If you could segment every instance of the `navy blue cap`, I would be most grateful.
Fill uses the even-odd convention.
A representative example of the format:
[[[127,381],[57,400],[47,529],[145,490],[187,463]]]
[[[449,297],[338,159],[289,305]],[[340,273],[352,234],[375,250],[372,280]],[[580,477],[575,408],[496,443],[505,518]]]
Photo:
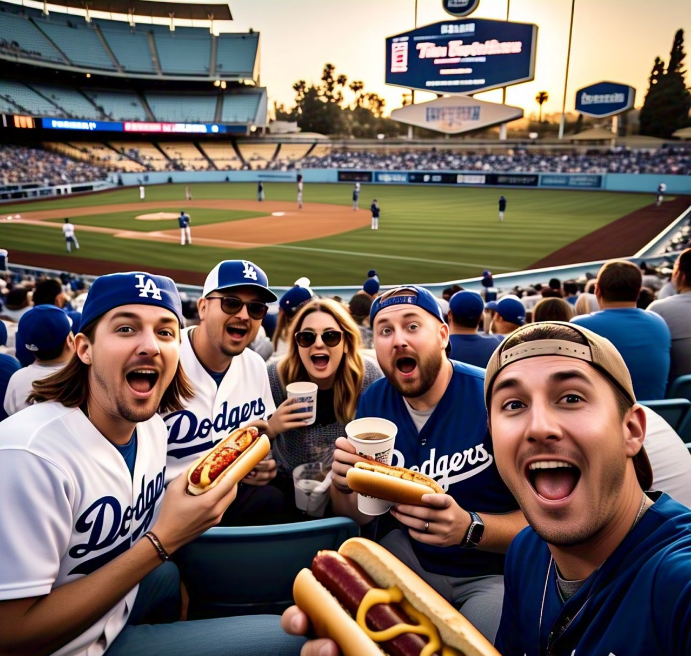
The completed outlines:
[[[492,275],[490,270],[484,270],[483,273],[483,277],[490,277]]]
[[[29,351],[33,353],[48,351],[52,350],[63,344],[72,330],[72,321],[62,309],[52,305],[38,305],[22,315],[18,324],[17,333],[17,342],[21,344]]]
[[[98,278],[92,283],[82,310],[80,328],[85,327],[114,308],[126,305],[152,305],[164,308],[172,312],[177,318],[180,324],[183,325],[182,305],[180,295],[172,279],[165,276],[154,275],[144,272],[129,272],[104,275]]]
[[[375,270],[369,270],[367,274],[367,276],[368,278],[377,277],[377,271]]]
[[[368,294],[372,296],[376,294],[379,291],[380,285],[377,277],[371,277],[373,278],[368,278],[365,282],[363,286],[363,290]]]
[[[311,290],[307,288],[298,286],[294,286],[287,291],[281,298],[279,302],[280,308],[290,316],[293,316],[303,304],[313,298],[313,295]]]
[[[268,288],[268,277],[262,269],[250,261],[242,260],[226,260],[217,264],[207,276],[203,290],[204,298],[214,291],[243,286],[256,288],[265,302],[273,302],[277,300],[276,295]]]
[[[456,293],[450,298],[449,305],[449,309],[455,319],[478,319],[484,311],[484,302],[480,294],[472,291],[464,290]]]
[[[442,323],[444,323],[442,311],[434,295],[426,289],[417,285],[407,285],[390,290],[383,296],[376,298],[371,307],[370,314],[370,326],[373,327],[374,320],[378,312],[383,309],[394,305],[407,304],[417,306],[428,312],[436,318]],[[412,292],[414,295],[395,295],[400,292]]]
[[[72,322],[72,330],[73,334],[78,334],[81,324],[81,319],[82,313],[78,311],[72,310],[64,310]]]
[[[5,346],[7,342],[8,335],[6,326],[4,322],[0,320],[0,346]]]
[[[511,297],[504,297],[496,303],[495,311],[500,315],[503,320],[521,326],[525,324],[526,316],[525,307],[519,299]]]

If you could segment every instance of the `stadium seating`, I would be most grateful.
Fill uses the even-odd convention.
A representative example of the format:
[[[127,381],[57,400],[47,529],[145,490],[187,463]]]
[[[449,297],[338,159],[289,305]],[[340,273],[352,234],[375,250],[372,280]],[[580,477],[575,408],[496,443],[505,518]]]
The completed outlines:
[[[239,144],[239,149],[245,161],[253,169],[264,169],[269,161],[271,161],[277,148],[277,144],[255,143]]]
[[[104,114],[110,119],[118,121],[123,120],[148,121],[149,118],[137,95],[132,92],[123,91],[121,92],[85,90],[85,94],[92,99],[95,105],[102,108]]]
[[[127,172],[139,172],[147,170],[145,166],[128,158],[123,155],[119,155],[110,148],[101,144],[87,143],[72,143],[73,146],[88,154],[92,160],[102,166],[112,169]]]
[[[116,149],[122,152],[132,151],[133,154],[141,163],[155,171],[164,171],[172,168],[168,159],[153,145],[139,142],[129,143],[119,143],[112,144]]]
[[[7,101],[13,101],[20,109],[24,113],[51,116],[65,116],[66,114],[53,104],[19,81],[0,80],[0,96]],[[9,110],[13,113],[16,113],[16,108]]]
[[[129,72],[156,74],[157,70],[154,63],[154,57],[150,45],[150,37],[148,32],[142,25],[132,29],[129,24],[116,21],[95,21],[101,31],[102,35],[124,71]]]
[[[46,84],[31,83],[30,87],[61,107],[69,116],[88,119],[98,120],[103,118],[101,113],[86,97],[76,90],[68,87]]]
[[[162,71],[165,74],[181,74],[210,75],[211,39],[209,33],[204,30],[193,28],[177,28],[175,32],[156,30],[153,35]]]
[[[691,441],[690,416],[691,403],[688,399],[669,398],[671,399],[652,401],[642,401],[641,404],[650,408],[656,412],[666,420],[687,445]]]
[[[222,34],[217,37],[217,51],[215,72],[220,75],[227,76],[236,75],[241,78],[252,79],[254,66],[257,55],[259,36],[256,32],[248,34]]]
[[[310,567],[314,555],[321,549],[336,549],[347,539],[359,535],[358,525],[350,519],[338,517],[283,525],[224,528],[213,528],[178,551],[175,558],[190,596],[189,619],[197,619],[244,614],[272,613],[279,614],[293,603],[292,594],[293,581],[301,568]]]
[[[65,63],[64,58],[28,18],[16,14],[9,11],[6,5],[2,5],[0,13],[0,43],[16,44],[15,48],[6,46],[1,49],[26,58]]]
[[[147,93],[146,99],[157,121],[172,122],[203,122],[214,123],[217,99],[217,95],[204,95],[200,94],[183,96],[167,94]]]
[[[190,143],[168,143],[164,142],[159,144],[169,157],[177,162],[186,170],[208,170],[211,168],[208,161],[195,145]]]
[[[118,70],[104,48],[100,39],[94,28],[80,17],[73,17],[71,21],[66,19],[62,14],[53,13],[50,18],[34,19],[35,25],[53,41],[56,45],[74,64],[91,69]]]
[[[235,170],[241,168],[241,163],[230,143],[218,142],[212,142],[208,143],[202,143],[201,145],[206,154],[214,163],[218,170]]]
[[[671,399],[678,398],[683,398],[691,401],[691,374],[680,376],[672,381],[667,393],[667,398]]]
[[[277,158],[286,162],[298,161],[306,155],[312,144],[303,144],[283,143]]]
[[[226,123],[246,123],[253,122],[256,116],[261,98],[261,93],[244,93],[242,94],[224,94],[221,122]]]

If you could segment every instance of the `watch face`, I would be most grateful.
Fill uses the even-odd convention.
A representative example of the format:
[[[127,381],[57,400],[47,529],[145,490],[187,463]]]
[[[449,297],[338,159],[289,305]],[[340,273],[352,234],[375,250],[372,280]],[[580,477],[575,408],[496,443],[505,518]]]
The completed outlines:
[[[478,545],[483,535],[484,529],[483,523],[478,522],[474,522],[471,529],[470,539],[470,543],[474,545]]]

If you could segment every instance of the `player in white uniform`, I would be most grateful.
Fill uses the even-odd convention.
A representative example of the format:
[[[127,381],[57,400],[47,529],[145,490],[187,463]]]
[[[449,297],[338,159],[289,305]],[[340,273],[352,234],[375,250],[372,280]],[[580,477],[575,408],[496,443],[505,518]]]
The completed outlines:
[[[140,201],[145,199],[145,189],[144,185],[140,185],[139,188]]]
[[[167,556],[215,524],[235,495],[236,487],[223,483],[199,498],[186,494],[187,481],[184,476],[172,482],[163,494],[166,469],[166,429],[156,409],[174,409],[189,392],[179,361],[181,301],[172,279],[141,273],[104,275],[93,283],[83,310],[84,332],[76,335],[76,354],[63,370],[35,385],[38,403],[3,421],[0,427],[0,629],[0,653],[46,654],[98,656],[108,651],[109,656],[259,654],[298,653],[300,645],[285,643],[275,617],[177,622],[180,614],[180,584],[176,568]],[[170,625],[150,622],[156,612],[158,621],[171,621]],[[151,623],[138,627],[135,622],[146,619]],[[254,637],[245,623],[250,619]]]
[[[297,179],[297,198],[298,210],[302,209],[303,205],[303,178],[302,174],[298,174]]]
[[[64,226],[63,224],[62,229],[66,242],[67,253],[71,252],[71,247],[73,243],[76,249],[79,249],[79,244],[76,237],[75,232],[74,225],[70,223],[69,218],[64,218]]]
[[[666,183],[663,182],[658,185],[657,194],[657,203],[656,201],[657,206],[660,206],[663,201],[663,198],[667,188]]]
[[[198,306],[200,325],[183,330],[181,350],[181,363],[194,390],[194,396],[183,403],[185,408],[163,415],[169,432],[167,479],[171,479],[188,468],[202,453],[240,426],[251,424],[260,427],[272,438],[277,434],[265,420],[276,411],[263,358],[248,348],[255,338],[267,310],[267,303],[277,299],[269,289],[267,277],[262,269],[248,261],[228,260],[220,263],[208,274]],[[229,510],[224,520],[224,524],[274,522],[283,503],[280,491],[267,485],[276,475],[276,462],[269,459],[260,463],[243,481],[237,501]],[[295,416],[305,421],[310,413]]]

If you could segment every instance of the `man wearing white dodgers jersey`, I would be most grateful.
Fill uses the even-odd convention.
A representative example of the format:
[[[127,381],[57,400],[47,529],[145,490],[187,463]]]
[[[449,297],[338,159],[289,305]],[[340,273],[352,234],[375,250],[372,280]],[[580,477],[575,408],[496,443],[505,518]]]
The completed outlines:
[[[244,618],[242,624],[232,618],[192,622],[175,622],[180,616],[180,586],[176,567],[168,561],[170,554],[218,522],[237,492],[235,486],[221,484],[201,497],[187,496],[185,475],[172,482],[164,493],[166,469],[166,429],[156,409],[176,409],[191,390],[179,365],[181,301],[172,279],[141,273],[103,275],[92,286],[83,309],[83,329],[76,337],[76,354],[61,371],[36,383],[34,404],[0,424],[0,534],[0,653],[131,656],[188,654],[198,650],[207,655],[297,653],[300,647],[283,641],[277,618]]]

